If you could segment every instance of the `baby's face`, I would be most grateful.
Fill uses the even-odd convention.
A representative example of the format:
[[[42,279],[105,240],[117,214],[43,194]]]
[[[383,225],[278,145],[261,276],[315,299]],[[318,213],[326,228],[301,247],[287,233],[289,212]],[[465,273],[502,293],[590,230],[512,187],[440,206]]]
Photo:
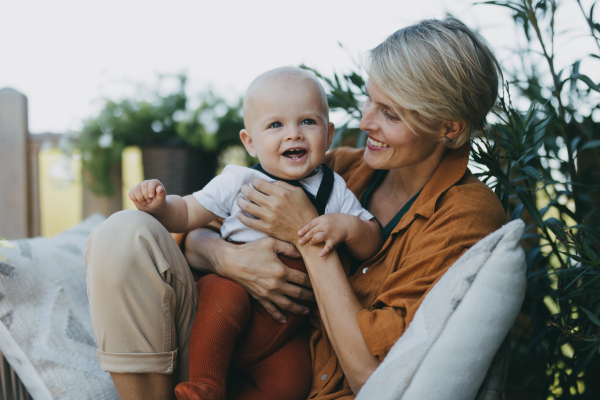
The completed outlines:
[[[306,177],[322,162],[331,142],[333,134],[333,125],[328,120],[328,112],[316,83],[295,79],[277,78],[261,84],[251,92],[244,104],[244,116],[246,128],[239,134],[247,150],[252,156],[257,157],[266,171],[281,179],[294,180]]]

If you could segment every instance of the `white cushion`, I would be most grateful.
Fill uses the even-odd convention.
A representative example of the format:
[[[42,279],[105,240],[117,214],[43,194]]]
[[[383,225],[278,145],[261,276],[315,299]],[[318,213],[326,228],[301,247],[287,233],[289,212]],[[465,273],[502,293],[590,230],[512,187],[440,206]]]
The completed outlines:
[[[459,400],[470,400],[474,399],[496,352],[509,331],[520,309],[524,298],[526,281],[524,252],[520,245],[525,225],[520,219],[509,223],[480,241],[462,256],[429,292],[406,331],[394,345],[388,355],[359,392],[357,400],[377,399],[382,400],[426,400],[430,399]]]
[[[86,274],[83,259],[83,253],[87,239],[93,227],[105,218],[97,214],[61,234],[50,238],[37,238],[13,241],[16,245],[16,249],[3,251],[9,263],[0,262],[0,342],[0,350],[34,399],[39,400],[62,399],[66,400],[95,399],[119,399],[109,374],[101,371],[96,358],[96,346],[91,325],[86,287]]]

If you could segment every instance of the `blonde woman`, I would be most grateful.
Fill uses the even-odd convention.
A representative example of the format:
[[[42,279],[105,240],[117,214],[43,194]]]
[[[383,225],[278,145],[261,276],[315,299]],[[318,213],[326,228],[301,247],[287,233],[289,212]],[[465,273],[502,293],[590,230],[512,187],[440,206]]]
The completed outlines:
[[[366,149],[339,148],[330,152],[326,161],[379,221],[384,239],[383,249],[359,267],[339,260],[346,258],[343,248],[320,258],[321,246],[298,242],[301,235],[312,228],[308,225],[318,214],[301,189],[279,182],[274,184],[259,180],[241,190],[249,201],[240,200],[239,206],[258,220],[239,215],[240,221],[273,237],[238,246],[226,242],[209,228],[190,232],[185,241],[185,258],[195,270],[215,272],[240,284],[276,319],[285,322],[281,309],[299,314],[306,310],[292,299],[316,299],[318,310],[311,318],[312,385],[309,399],[352,399],[406,329],[426,294],[447,270],[469,247],[504,224],[503,208],[489,188],[475,178],[467,168],[471,136],[485,127],[486,116],[496,101],[501,68],[486,42],[457,19],[425,20],[396,32],[367,54],[368,96],[359,127],[369,135]],[[155,223],[142,216],[129,214],[124,218],[107,221],[101,233],[105,240],[128,223],[145,227],[134,243],[121,243],[122,250],[141,248],[139,256],[127,258],[136,268],[125,265],[114,256],[113,263],[98,260],[90,281],[90,292],[107,291],[91,281],[110,281],[102,276],[117,275],[122,282],[137,281],[155,291],[173,290],[177,299],[169,309],[174,315],[168,340],[159,335],[156,346],[116,345],[112,338],[132,329],[131,335],[145,340],[155,334],[149,331],[148,309],[159,313],[164,306],[164,297],[149,295],[116,319],[131,328],[115,328],[95,314],[93,294],[90,299],[96,337],[118,390],[122,399],[160,398],[170,391],[175,380],[185,375],[186,362],[180,358],[180,373],[172,379],[173,362],[151,354],[187,354],[187,339],[193,314],[186,305],[194,301],[185,288],[194,286],[175,245]],[[293,254],[298,250],[305,262],[309,276],[281,265],[276,253]],[[121,359],[131,361],[130,353],[145,353],[131,366],[119,364],[115,352],[127,353]],[[143,356],[153,360],[153,368],[141,367]],[[120,291],[128,294],[128,285],[116,283]],[[94,252],[89,251],[88,267],[90,271]]]

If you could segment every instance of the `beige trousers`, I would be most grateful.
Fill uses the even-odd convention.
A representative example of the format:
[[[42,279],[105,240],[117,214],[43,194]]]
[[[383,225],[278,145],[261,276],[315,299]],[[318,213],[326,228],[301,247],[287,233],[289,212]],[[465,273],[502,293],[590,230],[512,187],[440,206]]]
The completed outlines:
[[[88,240],[84,257],[87,270],[87,285],[92,323],[97,346],[98,359],[102,370],[117,373],[143,373],[176,374],[178,382],[188,380],[189,370],[188,350],[191,331],[197,308],[198,297],[195,283],[185,258],[169,233],[155,218],[143,212],[130,210],[116,213],[93,229]]]

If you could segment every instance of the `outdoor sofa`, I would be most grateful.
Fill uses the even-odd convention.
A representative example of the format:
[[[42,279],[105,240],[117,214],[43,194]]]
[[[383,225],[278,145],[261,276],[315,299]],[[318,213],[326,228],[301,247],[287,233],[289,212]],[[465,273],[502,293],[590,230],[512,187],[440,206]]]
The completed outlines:
[[[509,223],[468,250],[449,270],[426,297],[409,327],[358,394],[357,400],[381,399],[424,400],[502,400],[510,350],[509,331],[521,307],[525,290],[525,256],[519,244],[525,224],[518,220]],[[98,365],[87,299],[85,269],[82,256],[87,238],[93,227],[105,218],[96,214],[56,237],[15,240],[16,249],[2,250],[9,261],[0,263],[0,351],[5,359],[0,366],[1,399],[25,399],[29,397],[39,400],[119,399],[109,374],[101,371]]]

